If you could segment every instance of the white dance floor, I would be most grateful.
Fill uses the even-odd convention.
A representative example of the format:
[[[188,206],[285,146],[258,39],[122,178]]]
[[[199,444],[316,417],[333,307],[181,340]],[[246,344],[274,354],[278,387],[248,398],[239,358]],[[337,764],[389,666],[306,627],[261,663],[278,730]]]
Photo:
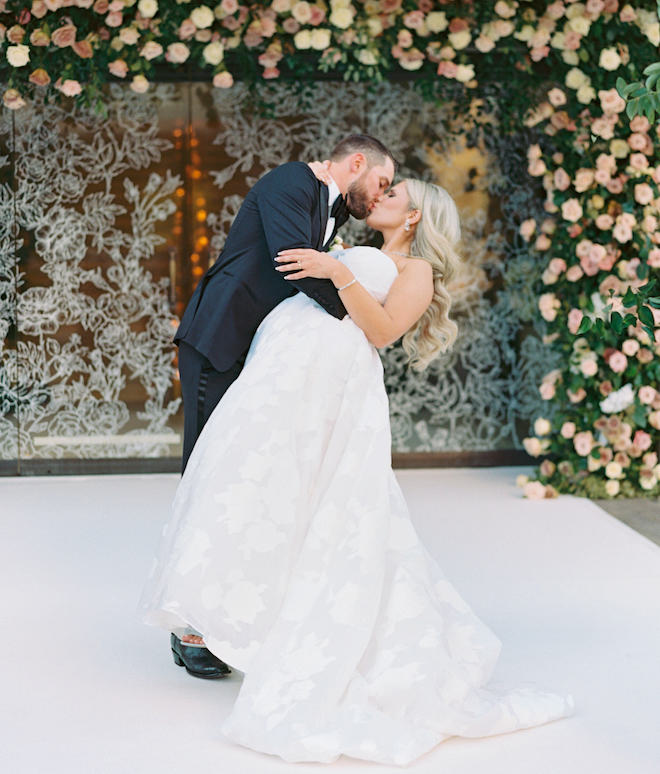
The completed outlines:
[[[139,623],[134,609],[178,479],[175,475],[0,479],[0,579],[3,603],[0,672],[0,761],[7,774],[156,774],[322,772],[324,765],[291,764],[225,743],[218,730],[240,686],[238,674],[225,681],[199,681],[172,663],[167,635]],[[510,684],[533,683],[557,692],[574,694],[577,712],[573,717],[513,734],[476,740],[450,739],[409,768],[418,773],[449,774],[656,774],[660,769],[660,548],[585,500],[568,497],[542,502],[523,500],[513,482],[520,469],[497,469],[398,471],[418,531],[459,591],[504,643],[496,680]],[[343,773],[401,770],[342,758],[330,768]]]

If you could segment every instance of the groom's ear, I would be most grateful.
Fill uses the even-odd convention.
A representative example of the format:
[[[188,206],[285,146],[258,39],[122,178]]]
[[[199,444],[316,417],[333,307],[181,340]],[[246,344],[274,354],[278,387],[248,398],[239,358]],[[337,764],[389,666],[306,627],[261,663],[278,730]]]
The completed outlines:
[[[364,154],[360,152],[356,152],[349,157],[349,171],[352,173],[360,174],[366,170],[367,166],[367,162],[366,158]]]

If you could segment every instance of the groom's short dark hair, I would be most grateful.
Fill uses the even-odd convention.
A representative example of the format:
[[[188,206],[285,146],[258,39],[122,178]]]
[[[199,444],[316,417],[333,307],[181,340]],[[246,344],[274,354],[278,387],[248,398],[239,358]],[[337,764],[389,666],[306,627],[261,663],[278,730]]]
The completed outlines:
[[[340,141],[333,149],[330,157],[331,161],[339,161],[349,155],[360,152],[364,154],[370,167],[384,162],[386,158],[390,158],[396,171],[397,163],[389,149],[381,142],[377,139],[369,135],[359,134],[353,134]]]

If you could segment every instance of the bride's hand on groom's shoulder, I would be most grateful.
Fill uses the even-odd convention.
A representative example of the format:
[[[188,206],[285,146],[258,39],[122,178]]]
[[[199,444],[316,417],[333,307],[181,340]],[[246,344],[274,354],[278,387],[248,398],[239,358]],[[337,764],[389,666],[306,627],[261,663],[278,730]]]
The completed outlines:
[[[313,161],[308,163],[308,165],[316,177],[322,182],[327,185],[329,185],[331,180],[328,170],[331,162],[328,160],[323,161]]]
[[[350,272],[347,267],[329,254],[312,249],[304,248],[294,248],[280,251],[274,260],[278,263],[277,270],[281,272],[293,272],[284,277],[287,281],[311,277],[322,279],[331,279],[337,286],[337,281],[344,279],[343,275]]]

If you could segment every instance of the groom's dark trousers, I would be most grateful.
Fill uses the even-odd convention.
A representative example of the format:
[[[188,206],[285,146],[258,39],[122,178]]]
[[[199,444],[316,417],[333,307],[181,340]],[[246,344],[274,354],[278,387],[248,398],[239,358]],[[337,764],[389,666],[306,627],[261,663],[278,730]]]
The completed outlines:
[[[317,179],[305,163],[292,162],[276,168],[260,179],[249,192],[235,218],[220,256],[201,279],[186,309],[174,340],[179,346],[179,368],[184,406],[184,437],[182,465],[184,469],[202,428],[222,396],[241,371],[253,337],[260,323],[273,308],[286,298],[300,291],[312,298],[337,319],[344,318],[346,311],[331,280],[310,278],[288,281],[277,269],[276,256],[280,250],[299,247],[322,250],[349,216],[341,199],[333,210],[336,225],[329,240],[324,243],[328,214],[328,188]],[[291,330],[291,346],[295,347],[296,330]]]

